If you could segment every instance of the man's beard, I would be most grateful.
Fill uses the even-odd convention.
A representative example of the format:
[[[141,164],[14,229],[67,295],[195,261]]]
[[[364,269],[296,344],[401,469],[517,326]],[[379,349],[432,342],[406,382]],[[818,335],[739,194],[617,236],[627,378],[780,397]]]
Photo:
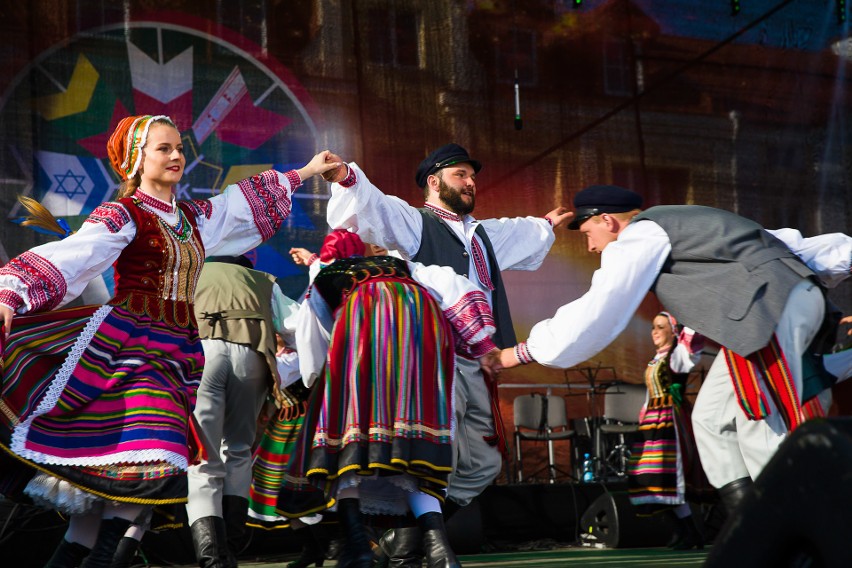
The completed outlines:
[[[465,202],[461,194],[461,190],[457,190],[450,187],[441,179],[439,179],[439,198],[450,210],[460,216],[464,216],[473,212],[475,205],[475,195],[471,194],[469,203]]]

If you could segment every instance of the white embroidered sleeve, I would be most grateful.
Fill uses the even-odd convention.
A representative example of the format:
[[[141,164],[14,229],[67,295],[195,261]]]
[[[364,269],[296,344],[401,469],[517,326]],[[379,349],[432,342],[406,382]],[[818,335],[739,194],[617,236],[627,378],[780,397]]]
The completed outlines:
[[[195,208],[196,220],[207,255],[238,255],[252,249],[273,236],[290,213],[292,205],[291,196],[302,181],[294,170],[284,173],[268,170],[229,186],[221,193],[207,200],[196,200],[189,203]]]
[[[386,195],[373,184],[355,163],[349,163],[350,174],[344,182],[332,184],[331,191],[332,195],[327,207],[327,220],[330,227],[350,229],[356,231],[363,241],[380,245],[390,250],[397,250],[405,258],[410,258],[419,251],[422,232],[422,217],[418,210],[399,198]]]
[[[134,237],[136,228],[123,206],[117,203],[105,203],[94,210],[78,231],[64,239],[37,246],[14,258],[0,270],[0,302],[20,313],[61,307],[79,296],[89,282],[104,272],[117,258]]]
[[[458,275],[451,268],[433,265],[427,266],[419,263],[407,262],[413,279],[422,285],[438,303],[453,328],[457,353],[470,358],[478,358],[496,347],[491,338],[496,329],[491,310],[484,294],[467,279]]]
[[[541,265],[555,240],[555,234],[549,221],[543,217],[518,217],[514,218],[486,219],[480,221],[487,233],[492,245],[501,270],[523,270],[530,271],[537,270]]]

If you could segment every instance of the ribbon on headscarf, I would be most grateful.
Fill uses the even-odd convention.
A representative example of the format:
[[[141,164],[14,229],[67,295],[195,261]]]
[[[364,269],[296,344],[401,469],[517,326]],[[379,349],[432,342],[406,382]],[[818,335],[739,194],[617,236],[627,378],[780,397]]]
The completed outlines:
[[[743,411],[750,420],[765,419],[769,414],[766,394],[759,380],[762,375],[770,395],[778,408],[789,432],[800,425],[805,419],[793,379],[783,353],[774,334],[771,341],[763,348],[745,357],[739,355],[726,348],[723,350],[738,401]]]
[[[162,121],[176,128],[173,121],[166,115],[139,115],[126,117],[119,122],[109,139],[107,145],[108,156],[112,167],[119,175],[125,181],[135,176],[141,164],[142,150],[145,146],[151,124],[158,121]]]

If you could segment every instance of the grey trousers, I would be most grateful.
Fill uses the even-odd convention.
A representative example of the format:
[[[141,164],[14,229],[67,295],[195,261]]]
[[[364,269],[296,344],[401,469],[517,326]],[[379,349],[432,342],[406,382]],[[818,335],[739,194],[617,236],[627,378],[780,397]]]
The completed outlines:
[[[489,394],[478,361],[473,361],[457,356],[454,386],[454,412],[456,427],[453,443],[454,447],[454,458],[453,471],[449,479],[448,497],[462,506],[469,504],[471,500],[482,492],[500,473],[502,466],[502,457],[496,446],[489,445],[482,437],[494,435],[494,425]]]
[[[267,393],[269,368],[264,357],[248,347],[220,340],[202,340],[206,364],[198,391],[194,415],[199,424],[208,459],[200,464],[190,467],[188,471],[188,500],[186,508],[190,525],[197,519],[209,516],[222,517],[222,498],[225,494],[248,498],[252,472],[252,446],[255,440],[257,420]]]

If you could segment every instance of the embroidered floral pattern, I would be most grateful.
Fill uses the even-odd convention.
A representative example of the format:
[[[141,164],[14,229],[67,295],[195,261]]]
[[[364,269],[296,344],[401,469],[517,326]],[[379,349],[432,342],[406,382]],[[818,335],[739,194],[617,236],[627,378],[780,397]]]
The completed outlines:
[[[57,307],[67,292],[67,284],[61,272],[51,263],[47,259],[28,251],[11,260],[5,267],[0,268],[0,274],[4,275],[8,274],[19,278],[27,288],[30,301],[30,311],[48,310]]]
[[[254,221],[263,240],[269,239],[279,228],[281,224],[290,214],[292,204],[289,189],[281,184],[277,174],[274,170],[268,170],[239,182],[238,186],[242,192],[250,208]],[[290,172],[284,175],[290,180]],[[299,175],[294,173],[297,179]]]
[[[200,200],[197,199],[183,202],[187,205],[196,218],[203,216],[206,219],[210,219],[213,211],[212,203],[208,200]]]
[[[101,223],[108,229],[110,233],[118,233],[131,219],[129,214],[121,204],[114,202],[106,202],[95,208],[84,222],[94,224]]]
[[[497,346],[490,340],[490,335],[495,329],[495,323],[484,293],[475,291],[464,295],[461,299],[452,306],[444,311],[445,316],[454,328],[457,337],[456,348],[459,353],[469,355],[476,358],[480,357]]]
[[[137,190],[132,197],[137,199],[150,208],[160,211],[170,213],[174,212],[176,205],[175,205],[174,197],[171,202],[166,202],[161,200],[142,191]]]

